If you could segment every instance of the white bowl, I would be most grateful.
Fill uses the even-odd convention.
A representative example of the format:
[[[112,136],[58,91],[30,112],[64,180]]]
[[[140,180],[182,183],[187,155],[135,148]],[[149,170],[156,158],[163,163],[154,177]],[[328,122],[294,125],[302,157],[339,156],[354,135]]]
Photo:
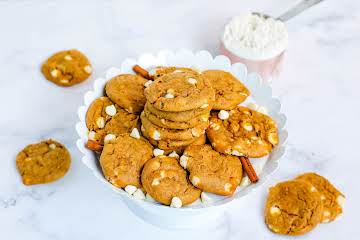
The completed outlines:
[[[132,59],[125,59],[119,68],[113,67],[108,70],[103,76],[94,81],[94,89],[85,93],[84,98],[84,105],[78,108],[78,115],[80,120],[76,125],[76,130],[80,138],[76,142],[78,149],[83,153],[82,162],[91,170],[95,177],[118,193],[133,213],[149,223],[159,226],[173,229],[180,228],[191,228],[204,226],[211,223],[209,221],[218,222],[224,211],[228,203],[235,199],[239,199],[263,184],[272,173],[278,168],[279,160],[285,152],[285,143],[288,134],[284,127],[286,122],[286,118],[284,114],[280,113],[281,102],[272,96],[272,91],[268,83],[262,81],[261,77],[255,73],[248,74],[245,65],[238,63],[231,65],[230,60],[225,56],[220,55],[213,58],[209,52],[205,51],[201,51],[194,53],[188,50],[180,50],[176,52],[168,51],[160,51],[157,55],[145,54],[141,55],[138,60]],[[172,66],[191,67],[199,70],[214,69],[219,69],[231,72],[234,75],[250,90],[251,96],[243,105],[253,102],[267,109],[268,113],[277,123],[279,131],[280,141],[279,145],[273,150],[269,156],[256,159],[250,159],[260,178],[258,183],[245,186],[239,187],[232,197],[223,197],[212,194],[208,194],[212,199],[211,203],[204,204],[199,200],[188,206],[179,209],[173,208],[149,201],[135,199],[124,191],[113,186],[104,178],[98,162],[98,156],[93,152],[85,147],[88,137],[88,130],[86,126],[85,119],[86,111],[93,100],[103,95],[105,83],[113,77],[121,73],[134,73],[132,68],[136,63],[144,68],[156,66]]]

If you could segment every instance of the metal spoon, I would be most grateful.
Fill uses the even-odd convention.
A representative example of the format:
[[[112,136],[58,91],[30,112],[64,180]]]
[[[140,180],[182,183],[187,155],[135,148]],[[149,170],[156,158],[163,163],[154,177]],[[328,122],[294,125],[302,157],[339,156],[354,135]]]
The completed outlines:
[[[290,19],[296,16],[307,9],[325,0],[303,0],[292,8],[287,11],[277,18],[274,19],[279,20],[285,22]],[[266,19],[272,17],[266,14],[257,12],[253,12],[253,14],[257,15]]]

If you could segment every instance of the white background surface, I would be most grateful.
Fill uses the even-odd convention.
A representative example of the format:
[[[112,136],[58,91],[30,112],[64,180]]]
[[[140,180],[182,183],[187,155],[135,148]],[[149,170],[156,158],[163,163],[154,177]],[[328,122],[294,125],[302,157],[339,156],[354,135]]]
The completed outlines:
[[[218,38],[223,26],[229,17],[247,10],[265,11],[275,16],[298,1],[281,0],[211,1],[207,0],[187,1],[33,1],[0,1],[0,102],[1,106],[0,129],[1,158],[0,163],[0,239],[25,239],[29,240],[56,239],[199,239],[281,239],[266,229],[262,214],[267,188],[279,181],[291,178],[305,171],[315,171],[329,178],[347,197],[344,215],[332,223],[321,225],[309,234],[298,239],[358,239],[360,232],[358,225],[360,194],[359,181],[360,153],[359,149],[360,85],[360,2],[355,0],[328,0],[287,23],[290,41],[283,72],[273,83],[274,93],[279,96],[288,119],[287,128],[289,132],[288,151],[281,161],[279,169],[262,188],[242,199],[232,203],[226,217],[227,225],[215,230],[184,231],[174,232],[157,228],[142,222],[127,209],[118,196],[94,178],[80,160],[81,156],[75,145],[76,135],[73,124],[77,121],[76,109],[82,102],[83,93],[90,89],[97,74],[129,57],[134,57],[145,52],[154,52],[165,48],[172,49],[187,48],[195,50],[206,49],[214,54],[218,53]],[[40,186],[26,187],[22,185],[15,167],[15,155],[27,144],[48,138],[54,138],[64,143],[71,152],[73,160],[71,168],[66,177],[55,183]],[[87,82],[71,88],[60,88],[45,80],[39,72],[40,65],[52,52],[70,48],[78,48],[89,57],[96,72]]]

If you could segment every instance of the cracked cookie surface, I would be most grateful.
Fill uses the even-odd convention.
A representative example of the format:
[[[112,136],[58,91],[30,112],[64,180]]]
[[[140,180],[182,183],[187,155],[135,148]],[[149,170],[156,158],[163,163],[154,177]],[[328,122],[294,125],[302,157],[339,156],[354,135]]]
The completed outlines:
[[[115,138],[105,143],[103,150],[100,157],[100,163],[104,175],[107,180],[116,187],[123,188],[128,185],[132,185],[141,188],[140,174],[145,162],[153,157],[153,148],[147,140],[141,137],[138,139],[132,137],[128,134],[122,134]]]
[[[66,174],[70,166],[71,157],[68,151],[65,146],[60,143],[53,140],[47,140],[35,144],[31,144],[26,147],[18,154],[16,158],[16,162],[17,168],[22,178],[22,180],[25,185],[42,184],[52,182],[61,178]]]
[[[216,111],[212,112],[210,118],[210,123],[209,127],[206,131],[208,137],[215,150],[220,152],[239,156],[243,155],[256,158],[264,156],[269,154],[273,147],[277,145],[279,141],[277,126],[275,122],[270,117],[258,112],[245,107],[238,106],[238,107],[230,111],[229,112],[229,117],[224,120],[220,119]]]
[[[275,233],[279,234],[294,235],[302,235],[312,230],[321,221],[323,210],[323,205],[319,194],[313,185],[305,181],[299,180],[293,180],[291,181],[286,181],[278,184],[270,188],[265,208],[265,221],[269,229]]]
[[[211,145],[202,145],[198,146],[194,145],[186,148],[180,160],[180,163],[190,174],[189,178],[194,186],[204,191],[226,196],[232,195],[242,180],[242,165],[238,157],[222,154],[212,149]]]
[[[145,89],[145,94],[148,102],[149,102],[156,108],[163,111],[181,112],[199,108],[206,108],[214,103],[215,93],[208,80],[201,76],[201,75],[189,72],[182,72],[180,73],[173,73],[164,75],[156,79],[150,86]]]
[[[143,110],[146,100],[144,93],[144,89],[145,89],[144,85],[147,81],[146,79],[141,77],[137,75],[129,74],[121,74],[109,80],[106,85],[105,90],[107,95],[111,100],[130,113],[139,113]]]
[[[295,178],[302,180],[307,181],[313,185],[321,195],[321,199],[324,205],[324,209],[321,222],[326,223],[333,221],[342,213],[342,208],[345,200],[345,196],[338,190],[325,178],[315,173],[305,173]]]
[[[199,198],[201,191],[193,186],[189,181],[187,177],[187,172],[181,167],[176,158],[169,157],[163,156],[158,156],[146,162],[141,177],[144,189],[156,200],[161,203],[166,205],[170,205],[174,197],[181,199],[181,205],[184,206],[190,204]]]
[[[239,104],[246,100],[246,99],[250,94],[249,90],[235,77],[231,73],[220,70],[207,70],[201,74],[210,82],[212,86],[215,91],[215,101],[213,105],[213,110],[230,110],[234,108]]]
[[[78,50],[72,49],[73,50],[61,51],[56,53],[47,59],[42,65],[41,70],[44,75],[46,79],[60,86],[65,86],[65,87],[74,85],[84,81],[90,76],[92,72],[92,68],[90,63],[86,56]]]

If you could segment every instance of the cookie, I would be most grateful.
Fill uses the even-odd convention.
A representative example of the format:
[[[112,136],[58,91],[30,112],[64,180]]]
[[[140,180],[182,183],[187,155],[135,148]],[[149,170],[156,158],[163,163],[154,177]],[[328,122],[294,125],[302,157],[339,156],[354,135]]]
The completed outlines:
[[[211,83],[212,87],[215,91],[215,101],[213,105],[213,110],[230,110],[236,108],[236,106],[243,102],[250,94],[249,90],[236,78],[230,73],[220,70],[207,70],[202,73],[203,77],[207,79]]]
[[[312,184],[317,190],[320,194],[324,207],[321,223],[327,223],[335,220],[337,216],[339,216],[342,212],[342,208],[345,201],[345,196],[339,191],[325,178],[315,173],[305,173],[295,178],[306,181]]]
[[[305,181],[295,180],[297,181],[288,181],[280,183],[270,188],[265,208],[265,221],[269,229],[275,233],[279,234],[294,235],[299,235],[304,234],[310,231],[321,221],[323,210],[323,205],[319,194],[311,184]]]
[[[56,53],[46,60],[42,65],[41,70],[46,79],[60,86],[64,86],[65,87],[74,85],[82,82],[86,80],[90,76],[92,72],[92,68],[90,63],[86,56],[77,50],[73,49],[72,50],[62,51]]]
[[[168,111],[177,112],[186,111],[198,108],[206,108],[214,102],[215,97],[215,93],[210,84],[205,78],[198,74],[187,72],[180,73],[173,73],[164,75],[156,79],[150,86],[145,89],[145,95],[148,101],[156,108],[163,111]]]
[[[107,82],[105,89],[107,96],[114,102],[127,111],[131,113],[139,113],[143,110],[146,100],[144,93],[144,85],[147,81],[146,79],[141,77],[137,75],[127,74],[122,74],[113,78]]]
[[[26,185],[42,184],[52,182],[57,180],[63,177],[67,172],[70,166],[71,157],[68,151],[65,146],[60,143],[53,140],[48,140],[38,143],[29,145],[19,152],[16,158],[16,162],[17,168],[22,178],[23,183]]]
[[[159,66],[154,68],[153,68],[149,70],[149,75],[152,79],[156,79],[166,74],[184,72],[191,72],[196,73],[198,72],[190,68],[180,67],[163,67]]]
[[[188,121],[180,122],[182,121],[173,121],[162,118],[159,118],[155,115],[150,112],[145,108],[143,112],[144,112],[145,117],[152,123],[157,126],[162,128],[177,129],[185,129],[192,128],[200,124],[208,121],[210,113],[209,112],[194,118]]]
[[[176,158],[163,156],[158,156],[146,162],[141,175],[141,180],[144,188],[154,199],[163,204],[167,205],[171,205],[175,207],[179,207],[184,206],[190,204],[196,200],[200,197],[200,190],[195,188],[189,181],[187,177],[187,173],[180,165]]]
[[[163,111],[157,109],[151,104],[147,102],[145,106],[145,110],[150,113],[151,113],[156,116],[160,119],[163,119],[171,121],[179,122],[183,122],[190,121],[194,118],[196,118],[202,115],[210,114],[209,113],[211,109],[211,105],[206,108],[200,108],[181,112],[177,112]]]
[[[113,134],[116,136],[123,133],[129,133],[134,128],[138,126],[139,118],[137,115],[129,113],[112,102],[109,98],[105,97],[101,97],[94,100],[89,107],[86,116],[86,124],[89,131],[89,140],[94,140],[102,145],[104,141],[104,137],[108,134]]]
[[[222,154],[212,149],[210,145],[193,145],[186,148],[180,159],[180,163],[190,174],[189,178],[194,186],[206,192],[214,193],[219,195],[228,196],[233,194],[240,183],[242,179],[242,165],[238,157]]]
[[[147,140],[141,137],[137,138],[132,137],[128,134],[122,134],[115,138],[105,143],[103,150],[100,157],[100,164],[104,175],[107,180],[116,187],[123,188],[129,185],[135,186],[139,189],[141,187],[140,174],[145,162],[153,157],[153,148]]]
[[[206,132],[211,143],[215,150],[224,153],[240,156],[244,155],[250,157],[256,158],[268,155],[273,148],[278,144],[279,140],[276,123],[269,117],[261,113],[255,111],[248,108],[239,106],[235,109],[229,111],[226,119],[222,116],[221,112],[212,112],[210,118],[210,125]]]
[[[154,140],[176,140],[181,141],[188,140],[192,140],[204,134],[206,129],[208,125],[208,120],[207,122],[203,122],[196,126],[192,128],[186,129],[172,129],[162,128],[157,126],[153,124],[148,120],[143,112],[140,117],[141,118],[142,126],[142,131],[146,132],[147,133],[145,134]]]

